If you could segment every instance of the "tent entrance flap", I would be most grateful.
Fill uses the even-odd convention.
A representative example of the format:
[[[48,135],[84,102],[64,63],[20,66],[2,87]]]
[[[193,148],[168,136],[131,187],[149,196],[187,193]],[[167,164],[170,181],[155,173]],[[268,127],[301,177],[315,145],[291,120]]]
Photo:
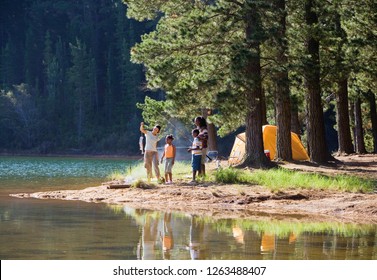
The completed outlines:
[[[234,165],[238,164],[242,162],[245,156],[246,146],[246,133],[241,133],[236,136],[234,144],[228,161],[230,165]],[[263,136],[264,150],[270,150],[270,158],[274,160],[276,152],[277,127],[272,125],[266,125],[262,127],[263,132]],[[296,133],[291,132],[291,136],[292,154],[293,160],[309,160],[308,154],[300,139]]]

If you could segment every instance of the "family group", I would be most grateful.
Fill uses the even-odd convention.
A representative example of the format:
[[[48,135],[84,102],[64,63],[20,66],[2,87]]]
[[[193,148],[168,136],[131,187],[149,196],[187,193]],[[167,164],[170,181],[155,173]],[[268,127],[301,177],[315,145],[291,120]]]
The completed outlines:
[[[167,184],[172,184],[173,180],[172,175],[172,171],[176,155],[176,146],[173,144],[174,136],[170,134],[165,137],[165,144],[163,153],[160,160],[161,164],[165,158],[165,178],[160,176],[159,163],[159,158],[157,148],[157,144],[159,140],[159,134],[161,130],[161,127],[157,125],[153,127],[152,131],[146,130],[142,121],[140,125],[140,131],[145,135],[146,143],[145,141],[144,163],[147,173],[148,182],[150,182],[152,177],[152,167],[154,170],[155,175],[158,180]],[[192,135],[193,139],[191,147],[187,149],[192,155],[191,161],[192,165],[192,183],[195,183],[197,174],[201,176],[205,176],[205,162],[207,153],[208,141],[208,136],[207,123],[205,118],[201,116],[195,118],[195,124],[196,128],[192,130]]]

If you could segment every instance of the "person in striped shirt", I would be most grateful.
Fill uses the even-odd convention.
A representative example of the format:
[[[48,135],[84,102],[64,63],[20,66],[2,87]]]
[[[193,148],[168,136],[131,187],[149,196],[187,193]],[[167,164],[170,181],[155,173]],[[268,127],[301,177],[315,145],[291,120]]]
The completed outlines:
[[[196,176],[197,172],[200,176],[201,172],[201,168],[202,150],[202,141],[200,140],[198,136],[199,134],[199,130],[197,129],[193,129],[192,131],[192,135],[194,139],[192,145],[187,151],[192,153],[192,169],[193,175],[191,183],[195,183],[196,181]]]

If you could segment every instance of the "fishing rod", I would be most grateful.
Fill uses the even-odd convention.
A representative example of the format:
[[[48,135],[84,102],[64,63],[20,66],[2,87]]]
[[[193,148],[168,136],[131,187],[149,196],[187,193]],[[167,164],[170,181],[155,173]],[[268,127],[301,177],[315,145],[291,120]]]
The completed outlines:
[[[141,135],[139,139],[139,148],[141,152],[142,156],[144,153],[144,145],[143,143],[144,137],[142,132]]]
[[[183,138],[189,142],[191,146],[192,143],[192,140],[186,136],[185,135],[183,132],[183,130],[179,128],[172,122],[171,121],[167,116],[162,114],[161,112],[157,111],[156,112],[157,114],[164,119],[168,123],[176,130],[177,130],[180,135],[181,133],[182,138]],[[143,139],[143,135],[140,136],[139,142],[140,150],[142,150],[141,146],[142,147],[140,143],[142,143]],[[210,161],[214,160],[206,154],[206,156]],[[143,152],[142,153],[143,155]]]
[[[182,132],[182,130],[180,129],[165,116],[163,116],[167,122],[177,130],[179,131],[177,132]],[[190,144],[190,145],[192,144],[192,140],[188,138],[188,137],[183,134],[181,134],[183,138],[187,140]],[[210,161],[214,160],[206,154],[206,156]],[[161,115],[162,115],[159,111],[158,113]]]

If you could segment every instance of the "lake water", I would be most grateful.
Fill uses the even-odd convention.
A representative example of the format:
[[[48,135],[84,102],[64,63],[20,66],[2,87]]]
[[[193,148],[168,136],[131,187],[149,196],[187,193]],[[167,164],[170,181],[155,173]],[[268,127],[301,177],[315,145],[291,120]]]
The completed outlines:
[[[377,260],[377,225],[366,225],[318,222],[314,223],[286,222],[273,217],[269,220],[228,219],[216,220],[210,217],[191,216],[183,213],[150,211],[130,208],[126,206],[114,206],[74,201],[23,199],[9,197],[9,193],[30,192],[64,189],[75,189],[100,185],[111,172],[124,170],[130,167],[135,161],[120,159],[29,157],[0,157],[0,259],[74,259],[97,259],[101,260],[120,259],[162,259],[183,260],[187,259],[230,260],[284,260],[288,259],[345,260]]]

